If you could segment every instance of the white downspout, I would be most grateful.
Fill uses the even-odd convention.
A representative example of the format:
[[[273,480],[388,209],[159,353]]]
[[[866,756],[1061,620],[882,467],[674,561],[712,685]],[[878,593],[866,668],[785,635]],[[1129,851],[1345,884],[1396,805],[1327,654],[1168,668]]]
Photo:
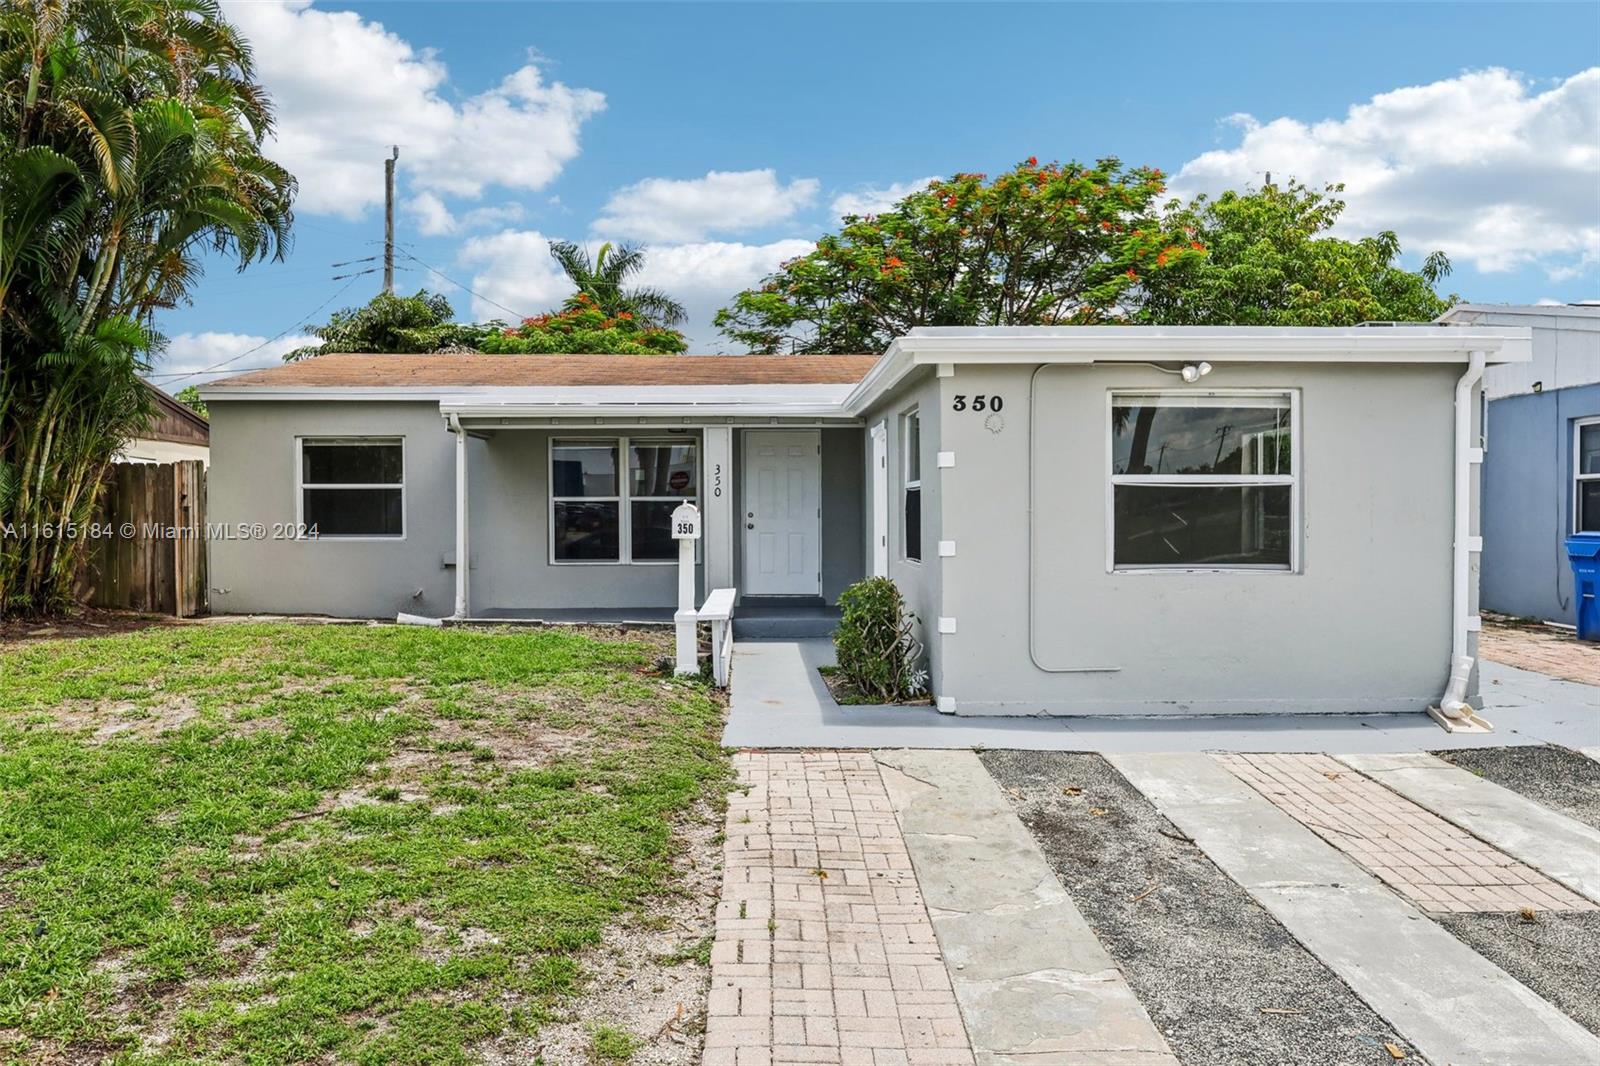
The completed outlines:
[[[1471,490],[1475,465],[1482,462],[1482,450],[1473,445],[1474,391],[1484,375],[1486,357],[1483,351],[1473,351],[1455,389],[1454,506],[1452,609],[1452,638],[1449,681],[1436,710],[1429,709],[1435,720],[1449,731],[1490,731],[1493,727],[1477,715],[1467,698],[1467,688],[1475,660],[1468,652],[1469,632],[1473,629],[1470,598],[1470,554],[1481,549],[1481,541],[1471,535]]]
[[[464,619],[468,616],[470,566],[468,508],[468,470],[467,466],[468,436],[457,415],[452,413],[449,417],[450,430],[456,434],[456,523],[455,596],[453,618]]]

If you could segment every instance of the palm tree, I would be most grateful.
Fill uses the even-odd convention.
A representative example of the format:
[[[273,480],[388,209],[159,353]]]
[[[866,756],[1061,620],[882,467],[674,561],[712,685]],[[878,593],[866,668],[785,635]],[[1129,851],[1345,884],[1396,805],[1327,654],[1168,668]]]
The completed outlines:
[[[11,0],[0,14],[0,358],[0,519],[29,528],[88,523],[106,470],[120,445],[142,427],[149,414],[148,394],[137,379],[160,340],[153,327],[154,312],[185,300],[207,249],[240,263],[283,254],[292,220],[293,178],[260,152],[271,125],[270,108],[253,78],[249,48],[222,16],[216,0]],[[69,606],[88,540],[8,537],[0,546],[0,610],[54,610]]]
[[[651,326],[670,327],[683,322],[687,316],[684,306],[660,290],[648,288],[623,288],[624,282],[644,267],[644,249],[628,245],[602,244],[591,259],[585,250],[574,242],[551,242],[549,251],[578,291],[565,302],[568,309],[576,304],[578,294],[582,294],[602,311],[612,317],[626,313]]]

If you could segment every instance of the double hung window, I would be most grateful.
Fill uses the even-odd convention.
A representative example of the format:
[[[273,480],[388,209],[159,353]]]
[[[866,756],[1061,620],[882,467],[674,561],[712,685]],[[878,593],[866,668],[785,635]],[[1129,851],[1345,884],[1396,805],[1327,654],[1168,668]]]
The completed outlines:
[[[560,438],[551,440],[550,469],[551,558],[558,563],[673,562],[678,555],[670,530],[671,511],[684,502],[697,502],[699,480],[697,442],[690,438],[621,438]]]
[[[1297,564],[1297,507],[1296,402],[1292,393],[1113,393],[1110,404],[1110,564],[1112,569],[1239,569],[1292,570]]]
[[[310,535],[320,538],[354,537],[369,538],[401,538],[404,534],[404,446],[401,438],[299,438],[298,471],[299,525]]]

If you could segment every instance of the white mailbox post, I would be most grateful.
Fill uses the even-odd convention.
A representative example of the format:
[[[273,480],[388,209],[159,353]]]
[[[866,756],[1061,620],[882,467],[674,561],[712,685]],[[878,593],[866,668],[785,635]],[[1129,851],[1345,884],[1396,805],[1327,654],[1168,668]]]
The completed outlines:
[[[700,511],[695,505],[687,501],[675,508],[671,516],[672,537],[679,543],[678,605],[674,616],[676,635],[675,672],[679,675],[698,673],[697,614],[695,608],[695,544],[702,536]]]

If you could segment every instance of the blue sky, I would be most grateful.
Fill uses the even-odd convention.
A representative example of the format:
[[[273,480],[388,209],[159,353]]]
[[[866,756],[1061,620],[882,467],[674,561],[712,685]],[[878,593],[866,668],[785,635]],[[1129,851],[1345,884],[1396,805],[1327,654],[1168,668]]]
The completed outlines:
[[[1482,302],[1600,298],[1600,6],[1519,4],[704,4],[360,3],[229,3],[225,8],[255,44],[260,76],[279,105],[278,156],[301,178],[294,247],[284,263],[253,266],[242,275],[216,263],[187,307],[165,314],[157,325],[172,341],[158,371],[265,366],[331,308],[361,302],[378,289],[378,274],[334,278],[373,267],[382,234],[382,162],[390,142],[401,143],[398,290],[444,290],[463,319],[541,312],[564,294],[544,249],[547,239],[633,239],[651,248],[650,279],[688,302],[696,350],[721,349],[709,315],[736,291],[834,225],[839,209],[883,202],[908,183],[957,171],[998,171],[1027,156],[1088,159],[1110,154],[1167,169],[1180,193],[1260,182],[1262,172],[1349,184],[1349,233],[1396,229],[1411,261],[1444,246],[1457,266],[1446,288]],[[172,389],[197,379],[162,376]]]

